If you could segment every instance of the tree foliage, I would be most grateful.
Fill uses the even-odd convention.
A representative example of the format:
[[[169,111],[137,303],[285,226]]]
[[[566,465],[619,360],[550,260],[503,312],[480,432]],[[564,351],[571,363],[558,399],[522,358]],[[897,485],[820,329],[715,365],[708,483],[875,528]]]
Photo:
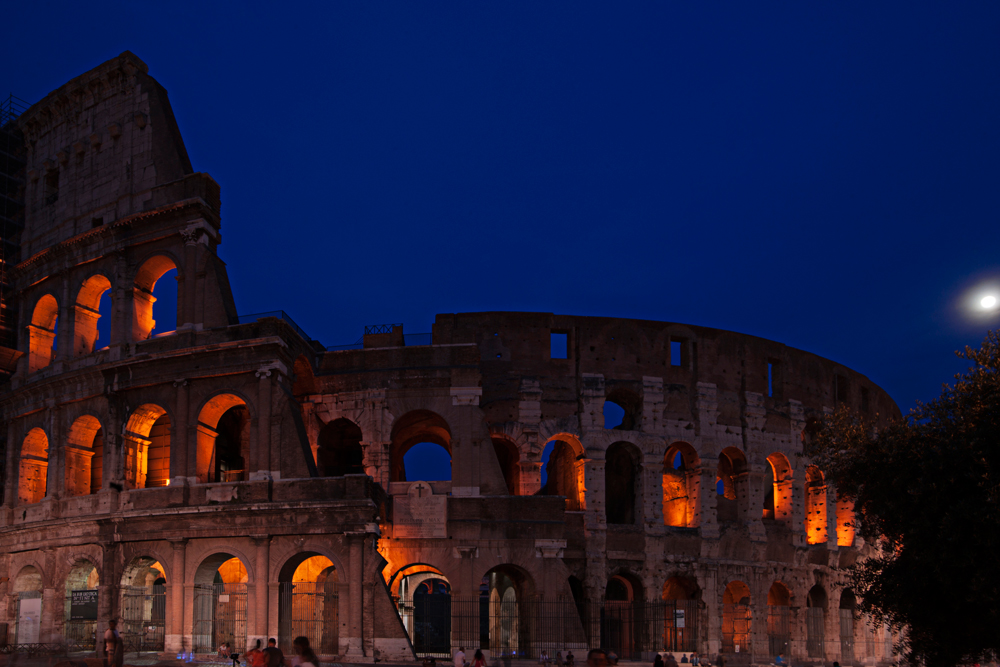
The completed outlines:
[[[939,398],[915,408],[907,417],[876,430],[873,424],[842,408],[826,419],[810,452],[842,495],[854,500],[861,536],[866,540],[870,554],[851,569],[852,585],[863,611],[903,632],[902,650],[909,661],[935,667],[979,660],[1000,646],[1000,385],[1000,334],[990,331],[979,350],[968,348],[955,354],[970,361],[969,371],[955,376],[955,385],[945,385]]]

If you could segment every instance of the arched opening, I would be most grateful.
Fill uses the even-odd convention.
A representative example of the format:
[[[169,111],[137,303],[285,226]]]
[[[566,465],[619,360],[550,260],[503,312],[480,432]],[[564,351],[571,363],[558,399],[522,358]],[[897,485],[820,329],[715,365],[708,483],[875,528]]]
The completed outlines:
[[[752,653],[751,636],[751,602],[749,586],[741,581],[732,581],[726,587],[723,597],[722,651],[726,653]]]
[[[827,542],[827,523],[826,486],[823,475],[817,466],[813,465],[807,467],[805,475],[805,530],[808,544],[820,544]]]
[[[696,527],[698,523],[696,516],[696,505],[700,492],[700,459],[692,446],[684,442],[676,442],[669,447],[664,457],[662,482],[663,494],[663,516],[665,525],[675,527]]]
[[[824,658],[824,638],[825,612],[827,605],[827,594],[821,585],[814,585],[807,594],[806,607],[807,653],[809,657]]]
[[[50,294],[46,294],[39,299],[34,308],[28,329],[29,337],[28,372],[32,373],[49,365],[54,358],[56,345],[58,310],[58,305],[55,297]]]
[[[607,392],[604,408],[604,429],[637,430],[641,427],[642,407],[641,398],[635,393],[627,389],[617,387]]]
[[[41,572],[33,566],[27,565],[20,570],[14,581],[13,592],[16,597],[17,603],[15,638],[13,644],[35,644],[40,642],[40,625],[42,610],[42,598],[43,582]]]
[[[48,449],[48,440],[44,431],[39,428],[34,428],[28,433],[23,442],[21,450],[18,484],[18,503],[23,505],[40,502],[45,496],[47,492]]]
[[[149,557],[139,557],[132,560],[123,572],[120,587],[120,631],[127,651],[160,651],[164,650],[166,607],[166,581],[164,568],[156,559]]]
[[[144,404],[132,411],[124,429],[123,438],[126,488],[134,489],[161,487],[169,484],[170,469],[171,422],[163,407],[153,404]]]
[[[65,490],[67,496],[89,495],[100,490],[102,477],[101,471],[94,471],[95,459],[99,462],[103,462],[103,441],[101,423],[94,417],[87,414],[76,419],[70,427],[64,452],[65,456]],[[98,456],[98,449],[102,451]]]
[[[316,457],[317,468],[320,475],[329,477],[353,474],[364,474],[365,470],[363,461],[362,432],[358,426],[346,418],[339,418],[325,425],[319,433]]]
[[[854,502],[852,499],[842,496],[838,492],[836,512],[837,528],[837,540],[838,546],[845,547],[852,547],[854,544],[855,532],[855,521]]]
[[[493,568],[486,573],[481,582],[480,591],[480,619],[488,618],[488,637],[481,626],[481,647],[490,649],[494,656],[519,656],[521,650],[531,646],[531,624],[521,622],[521,618],[529,618],[526,603],[533,597],[534,585],[527,573],[520,568],[510,565],[502,565]]]
[[[66,579],[64,608],[65,618],[65,628],[64,635],[68,645],[92,651],[95,647],[95,642],[98,617],[98,591],[99,577],[97,568],[90,561],[82,560],[73,565]]]
[[[451,648],[451,584],[438,568],[422,564],[415,564],[402,569],[403,574],[398,581],[398,609],[417,656],[450,654]]]
[[[577,438],[568,435],[557,437],[547,442],[542,454],[541,481],[540,495],[562,496],[566,498],[566,510],[571,511],[579,511],[584,508],[583,483],[585,471],[583,461],[583,450]]]
[[[295,361],[293,365],[293,383],[292,390],[294,395],[298,397],[316,393],[316,389],[315,378],[311,363],[304,355],[300,355]]]
[[[792,515],[792,476],[790,464],[786,456],[776,452],[768,456],[766,471],[768,475],[763,512],[763,519],[771,519],[788,523]]]
[[[725,449],[720,453],[717,471],[717,516],[720,523],[740,521],[744,516],[748,498],[748,469],[745,455],[738,448],[730,447]]]
[[[245,481],[247,477],[247,459],[249,449],[251,418],[246,402],[236,395],[227,393],[214,396],[202,408],[198,419],[197,434],[197,475],[199,482],[228,482]]]
[[[451,479],[451,432],[446,421],[435,413],[425,410],[416,410],[408,413],[398,419],[393,426],[391,436],[391,454],[390,459],[391,481],[430,481]]]
[[[132,329],[133,341],[141,341],[150,338],[153,333],[163,333],[177,328],[177,267],[172,259],[163,255],[156,255],[146,260],[140,268],[135,277],[133,293],[133,322]],[[154,304],[159,300],[161,304],[154,309]]]
[[[848,589],[841,593],[839,608],[839,625],[841,656],[840,662],[844,665],[850,665],[854,664],[855,630],[855,614],[856,600],[852,590]]]
[[[292,640],[298,636],[307,636],[318,654],[339,654],[339,575],[332,561],[327,557],[314,552],[305,552],[295,556],[285,563],[279,574],[279,645],[284,652],[292,652]]]
[[[194,651],[200,653],[215,652],[224,642],[233,647],[247,647],[247,590],[248,574],[244,563],[232,554],[220,553],[207,557],[197,569],[194,578]]]
[[[89,354],[99,347],[106,347],[108,343],[107,336],[102,340],[99,334],[102,329],[109,332],[111,299],[108,295],[111,289],[111,283],[104,275],[96,274],[87,279],[78,292],[74,312],[73,353],[75,357]]]
[[[789,590],[785,584],[775,581],[770,588],[767,597],[768,610],[768,639],[770,656],[790,655],[791,597]]]
[[[644,628],[644,593],[641,582],[638,578],[628,574],[620,574],[611,577],[606,585],[601,627],[601,646],[616,653],[620,657],[627,660],[633,658],[642,645],[641,629]]]
[[[638,506],[638,501],[641,497],[641,479],[639,474],[641,469],[641,455],[634,445],[624,442],[619,442],[611,445],[607,450],[605,468],[605,496],[607,524],[636,525],[640,522],[641,510]]]
[[[503,475],[508,495],[520,495],[520,454],[517,445],[506,438],[492,437],[492,443],[496,457]]]
[[[692,577],[674,576],[665,581],[661,597],[665,603],[664,620],[663,645],[666,651],[696,651],[698,646],[698,611],[700,607],[701,591],[696,581]]]

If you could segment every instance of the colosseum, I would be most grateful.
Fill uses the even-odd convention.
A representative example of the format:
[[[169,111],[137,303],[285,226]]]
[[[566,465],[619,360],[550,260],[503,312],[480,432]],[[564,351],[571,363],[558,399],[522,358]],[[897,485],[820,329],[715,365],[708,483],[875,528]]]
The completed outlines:
[[[23,109],[9,99],[0,123],[0,202],[3,208],[0,408],[5,422],[0,552],[0,630],[4,650],[92,651],[108,617],[119,617],[128,652],[214,654],[225,641],[240,651],[258,639],[308,636],[326,659],[362,663],[447,655],[460,646],[518,659],[603,646],[627,660],[649,660],[656,652],[697,653],[733,666],[772,662],[779,652],[796,664],[874,665],[892,659],[892,634],[857,615],[843,569],[866,555],[851,509],[802,451],[812,424],[841,403],[881,421],[900,416],[893,399],[864,376],[827,359],[754,336],[676,323],[532,313],[438,314],[430,334],[404,334],[402,324],[369,326],[358,344],[324,348],[282,312],[240,316],[218,250],[221,237],[220,188],[209,175],[193,171],[165,91],[136,56],[126,51]],[[447,463],[437,475],[415,471],[436,454]],[[163,290],[176,290],[176,311],[156,302]]]

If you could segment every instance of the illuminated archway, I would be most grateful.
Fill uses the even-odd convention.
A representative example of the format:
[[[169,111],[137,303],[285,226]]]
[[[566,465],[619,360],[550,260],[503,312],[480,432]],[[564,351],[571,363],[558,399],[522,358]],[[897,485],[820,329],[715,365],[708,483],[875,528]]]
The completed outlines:
[[[154,317],[154,305],[156,298],[153,294],[157,283],[168,271],[177,270],[177,266],[173,259],[165,255],[155,255],[145,261],[136,274],[134,282],[133,295],[133,316],[132,331],[133,341],[141,341],[149,338],[157,323]],[[165,314],[159,314],[161,320],[169,316]],[[176,327],[176,312],[173,317]]]
[[[665,581],[661,597],[665,605],[663,617],[663,645],[667,651],[696,651],[698,646],[698,628],[701,591],[695,579],[683,576],[673,576]]]
[[[339,575],[333,562],[326,556],[313,552],[304,552],[294,556],[287,561],[279,573],[279,644],[283,651],[292,651],[292,640],[298,636],[308,636],[317,652],[325,654],[339,654]]]
[[[450,653],[451,625],[451,582],[438,568],[424,564],[411,564],[401,569],[394,580],[398,593],[398,607],[401,618],[418,657],[429,654]]]
[[[168,485],[170,476],[170,459],[171,421],[164,408],[155,404],[144,404],[133,410],[126,424],[123,435],[123,443],[125,451],[125,476],[127,488],[151,488]]]
[[[202,653],[214,652],[222,643],[227,643],[237,651],[247,645],[247,598],[248,570],[240,558],[227,553],[218,553],[205,558],[196,570],[194,577],[194,631],[193,642],[195,652]]]
[[[247,403],[243,398],[231,393],[223,393],[215,396],[205,403],[199,414],[197,430],[197,477],[199,482],[228,482],[246,480],[251,432],[251,418]]]
[[[746,458],[743,452],[733,446],[723,450],[719,456],[717,472],[717,514],[719,523],[739,521],[745,519],[749,492],[748,485],[748,468]]]
[[[780,654],[790,655],[791,625],[791,597],[788,587],[781,582],[775,580],[769,590],[767,599],[768,609],[768,631],[769,655],[776,656]]]
[[[89,354],[97,348],[98,338],[98,322],[101,317],[101,303],[103,295],[111,289],[111,284],[107,277],[100,274],[96,274],[87,279],[78,292],[74,312],[73,352],[74,356],[81,356]]]
[[[808,544],[820,544],[827,542],[827,489],[823,474],[817,466],[812,465],[807,467],[805,475],[805,530]]]
[[[73,565],[68,574],[65,583],[64,614],[65,628],[64,633],[65,639],[75,645],[90,649],[95,647],[97,621],[97,600],[99,576],[96,566],[88,560],[80,560]]]
[[[668,448],[664,457],[662,481],[664,525],[676,527],[697,527],[696,508],[700,490],[700,459],[692,446],[685,442],[675,442]]]
[[[100,422],[92,415],[83,415],[75,420],[71,426],[67,435],[65,450],[65,490],[67,496],[75,496],[86,495],[98,492],[101,488],[103,455],[103,434]]]
[[[584,491],[585,468],[583,460],[584,452],[581,444],[576,437],[568,434],[559,434],[549,440],[543,450],[542,457],[541,481],[542,485],[538,495],[564,496],[566,500],[566,510],[571,511],[579,511],[585,508]]]
[[[750,590],[746,583],[737,580],[729,583],[724,591],[723,602],[722,651],[728,653],[742,652],[751,653],[751,603]]]
[[[166,610],[166,569],[156,559],[148,556],[133,558],[125,568],[120,581],[120,630],[130,650],[141,651],[162,651],[164,647]]]
[[[14,643],[19,644],[34,644],[40,642],[40,623],[42,615],[42,602],[43,580],[41,572],[33,566],[27,565],[20,570],[14,581],[13,592],[16,596],[17,605],[15,638]]]
[[[48,450],[49,445],[47,436],[41,428],[33,428],[27,435],[22,443],[18,482],[18,504],[30,504],[40,502],[45,496],[47,492]]]
[[[768,477],[763,510],[763,518],[776,520],[789,523],[792,515],[792,475],[790,463],[784,454],[776,452],[768,456],[766,470]]]
[[[54,296],[48,293],[39,299],[33,310],[31,320],[28,328],[29,338],[28,373],[37,371],[49,365],[55,356],[56,330],[58,315],[58,304]]]
[[[480,610],[487,604],[489,611],[489,648],[494,655],[517,655],[521,646],[531,646],[531,623],[522,623],[521,619],[529,618],[530,609],[526,604],[534,595],[534,583],[529,574],[522,568],[509,564],[503,564],[490,569],[482,579],[480,587]]]

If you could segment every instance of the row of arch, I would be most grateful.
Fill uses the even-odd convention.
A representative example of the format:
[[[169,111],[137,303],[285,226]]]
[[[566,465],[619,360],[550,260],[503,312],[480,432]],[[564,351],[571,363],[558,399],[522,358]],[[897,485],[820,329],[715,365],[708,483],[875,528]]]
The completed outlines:
[[[44,294],[35,302],[28,327],[28,372],[32,373],[46,367],[54,360],[57,346],[57,326],[60,315],[67,316],[72,311],[72,343],[69,354],[74,357],[88,355],[94,351],[98,343],[99,320],[103,317],[113,318],[115,310],[122,305],[115,303],[111,280],[101,273],[95,273],[83,281],[70,308],[61,313],[57,297],[51,293]],[[154,304],[164,290],[156,288],[159,281],[170,273],[177,274],[178,264],[174,259],[164,254],[157,254],[145,260],[136,272],[131,289],[131,326],[127,334],[133,342],[147,339],[158,326],[154,315]],[[176,283],[170,292],[176,302]],[[108,300],[104,297],[109,291],[113,294]],[[167,313],[155,312],[163,319]]]
[[[340,572],[328,556],[314,552],[301,552],[290,556],[278,571],[278,616],[279,636],[285,649],[290,649],[293,636],[309,635],[317,649],[324,653],[338,653]],[[192,648],[197,652],[212,652],[225,641],[240,650],[247,645],[248,627],[247,617],[249,569],[240,556],[219,551],[204,558],[193,573]],[[65,594],[64,613],[42,609],[43,574],[36,565],[25,565],[14,578],[12,591],[16,604],[14,612],[16,643],[39,643],[42,613],[49,614],[56,629],[61,625],[66,640],[92,649],[98,622],[96,606],[90,614],[81,614],[76,602],[90,593],[96,602],[102,584],[97,566],[83,557],[72,565],[63,583]],[[134,557],[124,569],[113,592],[117,599],[117,615],[127,650],[163,651],[166,632],[168,570],[155,556]]]
[[[199,482],[237,481],[246,479],[250,421],[248,402],[236,394],[222,393],[214,396],[203,405],[198,416],[195,473]],[[124,426],[121,438],[122,476],[127,489],[167,487],[171,477],[171,436],[174,426],[166,410],[161,405],[146,403],[132,410]],[[63,448],[64,471],[62,494],[69,497],[93,494],[108,488],[113,479],[106,479],[107,473],[116,474],[113,462],[105,463],[105,430],[97,416],[86,414],[76,418],[68,430]],[[57,489],[49,489],[50,444],[48,435],[42,427],[34,427],[26,434],[21,447],[17,491],[18,505],[37,503]]]
[[[791,525],[794,515],[794,474],[787,456],[777,451],[766,458],[761,505],[751,508],[751,480],[746,454],[736,447],[724,448],[715,462],[716,514],[721,523],[761,518]],[[691,528],[700,525],[701,487],[711,475],[693,446],[685,442],[674,442],[667,447],[662,460],[662,513],[665,526]],[[642,521],[643,454],[636,445],[621,440],[610,445],[605,453],[604,469],[606,521],[610,524],[635,525]],[[585,451],[576,436],[561,434],[551,438],[542,451],[541,485],[538,494],[564,496],[571,512],[585,508]],[[827,543],[831,517],[836,521],[836,540],[839,546],[852,546],[854,539],[854,515],[852,502],[837,497],[834,517],[829,516],[826,480],[821,470],[813,464],[805,469],[802,483],[803,528],[808,544]],[[444,462],[451,459],[451,429],[441,416],[426,410],[414,410],[397,419],[391,431],[391,481],[407,481],[408,454],[416,446],[440,448]],[[361,428],[344,417],[327,423],[320,431],[316,456],[321,475],[338,475],[364,471]],[[511,439],[494,433],[492,443],[509,495],[521,495],[521,451]],[[425,482],[448,477],[423,477]],[[421,450],[421,456],[433,455],[427,450]]]

